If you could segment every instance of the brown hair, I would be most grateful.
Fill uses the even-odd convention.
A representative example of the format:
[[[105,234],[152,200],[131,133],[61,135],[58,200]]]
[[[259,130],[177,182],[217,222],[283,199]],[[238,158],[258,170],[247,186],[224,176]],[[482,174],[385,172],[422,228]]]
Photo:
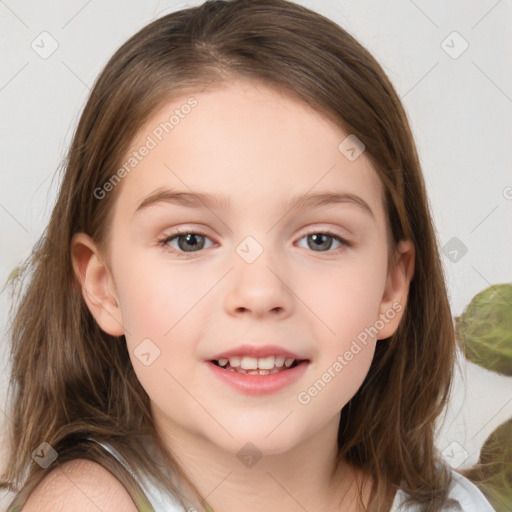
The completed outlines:
[[[3,476],[12,488],[32,488],[48,472],[32,462],[31,454],[41,442],[48,442],[60,455],[50,468],[69,459],[84,457],[99,461],[103,457],[84,440],[89,435],[109,441],[134,467],[158,479],[188,505],[187,497],[166,478],[148,454],[147,441],[154,442],[164,465],[188,481],[154,430],[148,396],[133,371],[124,339],[109,336],[98,327],[84,301],[71,264],[70,243],[75,232],[86,232],[99,244],[107,243],[109,220],[117,189],[99,201],[94,194],[118,169],[140,128],[157,110],[174,97],[199,90],[214,81],[221,83],[235,77],[259,80],[296,96],[336,122],[345,132],[359,137],[383,184],[391,234],[389,257],[398,241],[410,238],[416,249],[415,270],[404,315],[396,332],[388,339],[378,343],[371,368],[362,386],[342,411],[338,439],[338,457],[364,470],[375,481],[369,507],[370,512],[387,511],[399,486],[427,512],[439,511],[447,498],[451,476],[434,445],[434,424],[449,394],[456,343],[441,262],[417,152],[404,109],[388,77],[368,51],[338,25],[323,16],[285,0],[215,0],[163,16],[140,30],[114,54],[96,81],[80,119],[65,164],[61,188],[47,229],[19,274],[31,273],[12,323],[11,430],[11,455]]]

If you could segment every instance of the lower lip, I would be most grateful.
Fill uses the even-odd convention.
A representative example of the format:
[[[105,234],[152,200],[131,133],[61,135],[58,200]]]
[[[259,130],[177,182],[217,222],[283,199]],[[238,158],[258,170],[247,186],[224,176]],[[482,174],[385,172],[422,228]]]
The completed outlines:
[[[245,394],[254,396],[274,393],[296,382],[304,373],[309,363],[308,361],[303,361],[293,368],[281,371],[271,375],[249,375],[223,369],[210,361],[206,361],[207,365],[217,377],[235,389]]]

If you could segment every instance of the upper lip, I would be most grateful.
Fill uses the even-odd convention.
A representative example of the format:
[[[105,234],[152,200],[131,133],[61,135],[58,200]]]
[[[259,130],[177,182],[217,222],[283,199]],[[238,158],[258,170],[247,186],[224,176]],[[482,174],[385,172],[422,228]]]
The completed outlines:
[[[257,358],[262,358],[272,356],[291,358],[300,361],[308,359],[276,345],[258,345],[258,346],[243,344],[225,352],[219,353],[211,358],[210,360],[228,359],[237,356],[241,357],[246,356]]]

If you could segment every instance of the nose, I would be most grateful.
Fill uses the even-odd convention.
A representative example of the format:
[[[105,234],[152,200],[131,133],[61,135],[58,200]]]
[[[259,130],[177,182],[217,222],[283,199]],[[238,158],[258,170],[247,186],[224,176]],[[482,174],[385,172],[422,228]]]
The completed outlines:
[[[273,316],[278,315],[283,319],[291,314],[294,302],[294,295],[290,281],[289,271],[283,270],[281,265],[276,264],[275,260],[271,260],[264,251],[255,261],[249,263],[241,259],[235,263],[228,279],[228,289],[225,299],[225,307],[229,314],[251,314],[260,318],[270,314]]]

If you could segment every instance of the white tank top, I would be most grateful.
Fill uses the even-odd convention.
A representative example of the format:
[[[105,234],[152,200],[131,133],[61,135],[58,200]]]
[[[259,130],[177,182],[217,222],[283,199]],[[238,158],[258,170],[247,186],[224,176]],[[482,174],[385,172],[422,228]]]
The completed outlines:
[[[452,470],[453,483],[448,497],[452,499],[458,504],[445,508],[444,512],[496,512],[491,506],[481,491],[471,482],[463,476]],[[114,447],[107,442],[103,441],[99,441],[91,437],[89,438],[101,445],[115,457],[134,477],[137,481],[156,512],[187,512],[179,503],[177,499],[168,493],[164,493],[161,489],[153,485],[149,478],[146,478],[141,482],[132,471],[128,463]],[[406,493],[400,488],[395,495],[390,512],[419,512],[419,505],[401,506],[406,497]]]
[[[115,457],[135,479],[139,485],[154,509],[155,512],[187,512],[179,502],[176,497],[169,493],[165,493],[153,484],[150,478],[144,477],[143,481],[140,480],[134,472],[133,474],[131,467],[121,454],[108,442],[97,440],[91,437],[87,438],[101,445]]]

